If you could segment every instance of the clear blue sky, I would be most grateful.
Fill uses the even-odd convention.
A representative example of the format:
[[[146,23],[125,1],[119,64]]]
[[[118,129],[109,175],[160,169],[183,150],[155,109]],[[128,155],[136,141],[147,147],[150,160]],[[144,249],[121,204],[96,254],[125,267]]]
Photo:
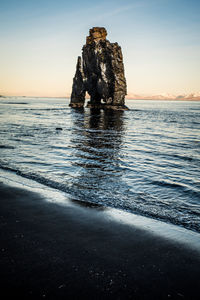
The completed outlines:
[[[90,28],[94,26],[105,26],[108,32],[107,38],[112,42],[118,42],[122,47],[129,93],[146,94],[172,93],[177,94],[200,92],[200,0],[117,0],[95,1],[87,0],[83,1],[45,0],[0,0],[0,38],[1,42],[0,53],[0,94],[14,95],[63,96],[71,91],[72,80],[74,75],[77,56],[81,54],[81,49]]]

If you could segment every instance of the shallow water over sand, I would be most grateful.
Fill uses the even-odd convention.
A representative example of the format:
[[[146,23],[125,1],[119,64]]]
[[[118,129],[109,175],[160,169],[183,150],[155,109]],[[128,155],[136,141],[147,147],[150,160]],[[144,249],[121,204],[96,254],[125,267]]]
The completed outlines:
[[[200,102],[150,101],[126,101],[130,111],[121,112],[117,111],[89,110],[74,110],[68,107],[69,101],[65,99],[23,98],[6,98],[0,100],[1,136],[0,149],[1,153],[0,164],[1,168],[10,170],[20,175],[68,193],[72,199],[114,207],[180,225],[193,230],[200,231],[200,185],[199,181],[200,153],[200,127],[199,122]]]

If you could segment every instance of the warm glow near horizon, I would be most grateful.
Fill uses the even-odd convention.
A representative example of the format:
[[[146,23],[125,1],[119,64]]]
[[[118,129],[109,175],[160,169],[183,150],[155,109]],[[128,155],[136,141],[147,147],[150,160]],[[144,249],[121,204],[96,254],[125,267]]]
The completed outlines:
[[[107,38],[112,42],[117,42],[122,46],[128,89],[128,93],[141,94],[160,94],[164,93],[175,94],[183,94],[198,93],[200,89],[200,43],[199,39],[200,25],[199,15],[200,11],[200,2],[193,0],[189,1],[183,0],[166,1],[162,0],[131,0],[123,1],[115,0],[101,2],[88,0],[83,2],[79,1],[71,2],[62,0],[54,1],[22,1],[1,1],[0,8],[0,34],[1,38],[0,73],[0,94],[14,96],[38,96],[61,97],[70,95],[73,78],[75,71],[77,57],[80,53],[89,29],[94,26],[105,26],[108,32]]]

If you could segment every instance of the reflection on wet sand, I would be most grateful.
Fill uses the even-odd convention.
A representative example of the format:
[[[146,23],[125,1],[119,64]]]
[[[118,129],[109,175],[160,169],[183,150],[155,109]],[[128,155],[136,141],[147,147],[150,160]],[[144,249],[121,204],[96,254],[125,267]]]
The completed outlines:
[[[100,204],[93,203],[79,200],[75,199],[72,199],[71,197],[70,201],[74,203],[76,205],[78,204],[79,206],[87,208],[94,209],[100,211],[104,211],[108,209],[108,208]]]

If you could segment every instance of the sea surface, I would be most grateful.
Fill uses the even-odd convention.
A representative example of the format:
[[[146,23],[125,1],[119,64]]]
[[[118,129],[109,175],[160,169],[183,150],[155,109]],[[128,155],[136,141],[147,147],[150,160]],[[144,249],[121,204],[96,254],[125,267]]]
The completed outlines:
[[[179,225],[192,230],[200,232],[200,102],[130,100],[126,102],[130,111],[109,111],[85,109],[71,109],[68,105],[70,99],[58,98],[44,98],[9,97],[0,99],[0,173],[7,169],[11,174],[18,174],[21,178],[25,177],[56,189],[65,192],[74,200],[116,208],[152,218]]]

